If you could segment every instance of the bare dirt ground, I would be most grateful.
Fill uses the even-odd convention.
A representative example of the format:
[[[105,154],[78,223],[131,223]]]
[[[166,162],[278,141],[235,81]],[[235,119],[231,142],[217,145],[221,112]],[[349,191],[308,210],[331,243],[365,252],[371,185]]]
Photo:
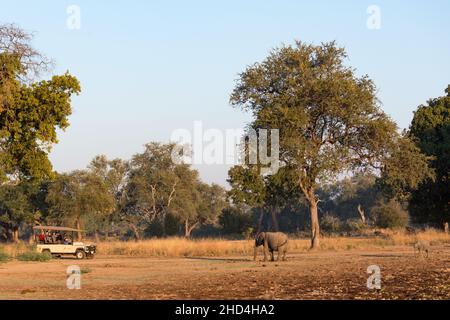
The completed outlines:
[[[389,247],[375,251],[367,251],[315,252],[290,254],[287,262],[253,262],[250,257],[226,257],[148,258],[98,255],[94,260],[85,260],[81,261],[69,259],[55,260],[48,262],[20,262],[16,261],[0,264],[0,299],[450,299],[450,246],[433,247],[428,259],[414,257],[412,247]],[[81,290],[70,290],[66,288],[67,266],[78,265],[82,268],[81,282],[82,286]],[[368,276],[366,268],[371,265],[377,265],[381,268],[382,286],[381,290],[368,290],[366,285]]]

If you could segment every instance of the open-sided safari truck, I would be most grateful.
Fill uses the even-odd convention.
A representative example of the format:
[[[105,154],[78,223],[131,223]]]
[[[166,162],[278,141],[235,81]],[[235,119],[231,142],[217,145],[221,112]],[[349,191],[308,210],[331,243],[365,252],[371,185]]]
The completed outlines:
[[[96,245],[93,244],[87,245],[81,242],[75,242],[75,233],[82,232],[82,230],[72,229],[72,228],[48,226],[34,226],[34,232],[35,240],[37,244],[37,251],[41,253],[49,253],[54,257],[73,256],[78,259],[93,258],[96,252]]]

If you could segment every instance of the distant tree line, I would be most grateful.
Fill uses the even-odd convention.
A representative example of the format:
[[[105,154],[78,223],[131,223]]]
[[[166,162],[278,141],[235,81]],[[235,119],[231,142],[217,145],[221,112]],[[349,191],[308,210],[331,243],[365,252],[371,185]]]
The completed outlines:
[[[31,36],[13,25],[0,25],[0,241],[18,241],[32,235],[31,228],[37,224],[64,225],[83,229],[99,240],[103,238],[136,239],[177,235],[189,236],[250,236],[262,230],[280,230],[288,232],[309,233],[312,248],[320,248],[320,234],[359,232],[370,227],[387,228],[401,228],[414,223],[441,226],[450,221],[450,85],[446,90],[446,95],[433,99],[418,107],[409,129],[399,133],[396,125],[380,108],[374,83],[366,76],[357,77],[353,69],[345,65],[346,52],[333,42],[314,46],[299,42],[273,50],[263,62],[254,64],[241,73],[230,99],[231,104],[252,112],[253,120],[247,127],[251,130],[279,128],[281,168],[274,175],[262,175],[260,164],[233,166],[229,172],[229,191],[216,184],[207,184],[201,181],[197,171],[187,164],[176,164],[171,160],[175,145],[152,142],[129,160],[110,159],[102,155],[95,157],[86,169],[63,173],[55,172],[47,156],[52,146],[57,142],[57,130],[67,128],[71,111],[71,98],[81,92],[79,81],[68,73],[54,76],[49,80],[38,80],[51,66],[51,61],[30,46]]]

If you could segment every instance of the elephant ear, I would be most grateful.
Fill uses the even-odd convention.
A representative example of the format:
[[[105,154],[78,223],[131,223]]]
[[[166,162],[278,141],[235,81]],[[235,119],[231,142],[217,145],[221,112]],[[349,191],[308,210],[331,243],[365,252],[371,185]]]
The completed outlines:
[[[258,234],[257,237],[257,242],[260,244],[264,243],[265,235],[265,234],[266,233],[262,232]]]

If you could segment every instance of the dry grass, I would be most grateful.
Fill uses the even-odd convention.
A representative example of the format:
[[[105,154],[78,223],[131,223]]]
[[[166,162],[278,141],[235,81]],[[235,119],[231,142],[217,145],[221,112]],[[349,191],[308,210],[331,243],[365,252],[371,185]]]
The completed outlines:
[[[98,244],[98,254],[103,255],[117,255],[137,257],[176,257],[199,256],[247,256],[253,253],[253,240],[237,240],[233,241],[221,239],[200,239],[190,240],[183,238],[168,238],[166,239],[155,239],[136,242],[103,242]],[[450,243],[450,235],[432,229],[430,229],[414,235],[398,231],[387,231],[383,232],[383,236],[359,238],[341,237],[321,237],[321,246],[323,250],[336,251],[359,250],[383,248],[390,246],[409,246],[419,240],[428,241],[432,246]],[[15,258],[24,253],[30,251],[30,246],[23,244],[0,246],[0,250],[9,256]],[[308,239],[291,239],[289,243],[289,251],[294,252],[304,252],[308,251],[310,242]]]
[[[23,254],[26,254],[27,252],[34,251],[33,249],[34,249],[32,245],[30,245],[22,243],[17,243],[19,244],[12,244],[0,245],[0,251],[3,252],[10,257],[14,259]]]
[[[219,239],[203,239],[189,240],[182,238],[169,238],[167,239],[161,239],[147,240],[139,242],[105,242],[98,244],[98,253],[105,255],[114,255],[137,256],[152,257],[150,256],[169,257],[204,256],[216,256],[239,255],[245,256],[253,254],[253,240],[238,240],[234,241]],[[400,246],[411,245],[418,240],[424,240],[430,242],[431,245],[437,245],[446,243],[450,243],[450,235],[431,229],[430,229],[415,235],[407,234],[403,232],[385,232],[383,237],[360,238],[338,237],[321,237],[321,246],[323,250],[329,250],[338,251],[358,249],[372,249],[383,248],[387,246]],[[304,252],[308,251],[310,243],[309,239],[290,239],[289,246],[291,252]]]
[[[248,255],[252,253],[252,241],[233,241],[217,239],[202,239],[190,240],[183,238],[170,238],[166,239],[156,239],[137,242],[105,242],[98,244],[98,253],[108,255],[144,256],[178,257],[189,256],[208,256],[231,255]]]

